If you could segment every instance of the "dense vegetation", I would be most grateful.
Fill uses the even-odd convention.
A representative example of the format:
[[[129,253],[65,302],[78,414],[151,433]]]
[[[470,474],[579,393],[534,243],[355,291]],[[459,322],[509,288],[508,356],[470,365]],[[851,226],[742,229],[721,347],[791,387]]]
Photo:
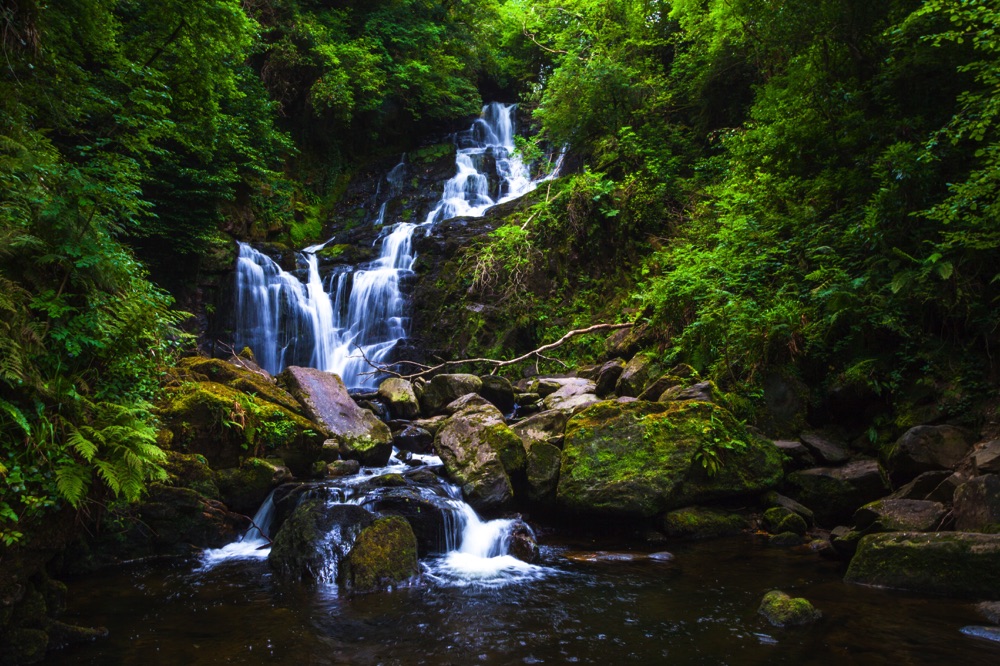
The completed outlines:
[[[139,497],[145,482],[162,474],[151,402],[184,336],[170,293],[186,304],[200,261],[227,243],[226,237],[300,241],[316,236],[352,168],[375,155],[390,153],[479,109],[483,97],[519,96],[539,130],[533,144],[566,145],[581,168],[555,184],[465,257],[462,289],[495,301],[506,326],[527,326],[536,341],[598,318],[638,319],[650,326],[642,342],[669,362],[686,361],[734,393],[753,399],[769,376],[797,377],[819,390],[851,390],[888,405],[871,436],[913,423],[969,415],[984,389],[995,386],[1000,186],[1000,38],[997,0],[896,0],[883,3],[823,0],[440,0],[203,0],[12,0],[0,8],[4,56],[0,134],[0,539],[15,544],[33,518],[48,507]],[[503,330],[482,345],[505,352]],[[744,416],[753,417],[758,404],[747,399]]]

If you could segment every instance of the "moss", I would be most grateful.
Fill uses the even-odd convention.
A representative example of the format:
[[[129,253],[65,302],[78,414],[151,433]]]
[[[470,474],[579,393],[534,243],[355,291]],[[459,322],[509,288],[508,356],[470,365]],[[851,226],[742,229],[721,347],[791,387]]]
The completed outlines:
[[[774,534],[789,532],[801,535],[805,533],[808,529],[808,525],[804,519],[796,513],[784,507],[773,507],[766,510],[764,514],[764,523],[767,530]]]
[[[498,423],[486,427],[480,434],[482,441],[491,449],[496,452],[504,468],[508,475],[523,472],[526,466],[527,458],[523,443],[520,437],[504,424]]]
[[[220,359],[212,359],[201,357],[190,357],[181,360],[177,365],[177,371],[181,378],[190,381],[209,381],[219,383],[244,393],[252,394],[296,412],[300,412],[301,406],[290,393],[277,386],[274,382],[255,372]]]
[[[336,244],[332,245],[328,245],[315,253],[319,256],[328,259],[337,259],[339,258],[351,249],[351,246],[346,244]]]
[[[420,148],[407,154],[411,162],[428,163],[451,157],[455,154],[455,145],[450,142],[430,145]]]
[[[342,586],[354,592],[373,592],[407,580],[418,574],[417,542],[412,528],[406,520],[398,516],[390,516],[376,520],[361,531],[343,565],[340,582]]]
[[[219,499],[220,495],[213,472],[204,456],[196,454],[186,454],[175,451],[167,451],[167,461],[162,465],[168,474],[169,484],[176,487],[183,487],[192,489],[204,496],[213,499]]]
[[[250,515],[259,507],[275,484],[286,479],[287,471],[267,461],[257,458],[249,458],[240,467],[219,470],[216,474],[219,491],[223,502],[234,511]]]
[[[814,622],[821,617],[820,611],[816,610],[810,602],[803,598],[793,598],[781,591],[773,590],[765,595],[757,612],[762,615],[774,626],[779,627],[800,626]]]
[[[526,467],[529,500],[542,501],[554,498],[558,481],[561,456],[561,450],[555,445],[541,441],[537,441],[532,444],[528,453]]]
[[[663,516],[662,525],[665,534],[670,537],[677,538],[709,538],[728,535],[738,534],[748,527],[747,521],[741,515],[700,507],[689,507],[669,512]]]

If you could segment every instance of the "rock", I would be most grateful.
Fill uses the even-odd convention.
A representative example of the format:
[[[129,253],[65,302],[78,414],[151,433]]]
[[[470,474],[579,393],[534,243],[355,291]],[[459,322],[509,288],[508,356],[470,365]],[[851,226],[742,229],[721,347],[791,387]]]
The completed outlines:
[[[398,515],[378,519],[360,531],[349,553],[343,561],[339,580],[342,587],[356,593],[362,593],[382,590],[415,577],[419,572],[417,556],[417,542],[409,523]]]
[[[403,451],[423,454],[428,453],[432,450],[433,438],[433,434],[427,430],[415,425],[411,424],[400,431],[393,434],[393,445]]]
[[[514,389],[510,381],[503,377],[496,375],[480,376],[482,386],[479,392],[483,397],[499,409],[503,414],[508,415],[513,412],[515,405],[515,394]]]
[[[956,472],[945,478],[925,499],[949,504],[953,502],[955,493],[960,486],[972,478],[960,472]]]
[[[972,479],[958,487],[954,496],[953,514],[955,521],[955,529],[961,531],[995,533],[1000,533],[1000,476],[993,474],[987,474]]]
[[[965,626],[960,629],[960,632],[965,635],[994,642],[1000,643],[1000,628],[996,627],[980,626]]]
[[[709,538],[739,534],[749,527],[746,519],[737,514],[696,506],[674,510],[664,514],[661,524],[664,533],[670,538],[692,538],[696,539]]]
[[[413,420],[412,425],[416,427],[421,428],[429,432],[433,437],[448,418],[448,415],[440,415],[423,419]]]
[[[469,374],[441,374],[433,377],[424,387],[420,399],[422,413],[426,416],[431,416],[443,413],[444,409],[448,404],[461,397],[470,393],[478,393],[484,385],[479,377]]]
[[[947,470],[934,471],[924,472],[911,481],[897,489],[888,497],[895,499],[924,500],[939,487],[944,480],[953,474],[951,471]],[[951,502],[950,498],[946,501]]]
[[[972,447],[969,432],[955,426],[943,425],[941,426],[917,426],[907,431],[884,453],[882,462],[888,477],[893,486],[901,485],[928,471],[954,469],[963,459]]]
[[[839,464],[847,461],[850,457],[846,444],[827,433],[816,431],[807,431],[800,434],[800,440],[807,449],[822,462],[829,464]]]
[[[471,505],[480,510],[496,508],[509,502],[514,495],[510,475],[525,471],[526,455],[522,441],[505,423],[503,415],[493,405],[469,407],[452,415],[435,436],[434,449],[441,458],[447,472],[462,488],[463,494]]]
[[[108,636],[108,629],[103,627],[92,628],[72,625],[58,621],[51,620],[46,623],[45,628],[48,638],[48,650],[58,650],[76,644],[94,641]]]
[[[657,401],[668,389],[682,387],[684,380],[673,375],[667,374],[661,376],[657,379],[646,386],[646,388],[636,397],[641,400],[652,401]]]
[[[814,515],[813,511],[792,499],[773,491],[768,493],[762,498],[762,502],[768,507],[780,507],[791,511],[802,517],[809,526],[814,525]]]
[[[922,500],[892,499],[883,499],[866,504],[855,512],[853,520],[856,529],[865,533],[884,532],[926,532],[938,530],[947,512],[941,503]]]
[[[558,447],[543,441],[536,441],[528,447],[526,470],[528,499],[537,502],[546,502],[555,498],[558,483],[561,461],[561,452]]]
[[[567,426],[557,492],[558,501],[573,512],[636,517],[651,517],[664,511],[699,503],[761,491],[774,486],[782,476],[777,449],[755,438],[727,411],[713,404],[701,402],[651,403],[640,401],[623,404],[616,401],[605,401],[592,406],[570,419]]]
[[[188,545],[198,548],[219,548],[236,540],[250,525],[246,516],[230,512],[221,502],[207,498],[188,488],[175,488],[154,483],[150,485],[146,498],[139,505],[136,511],[143,527],[136,532],[151,545],[152,551],[133,553],[137,556],[168,552],[188,552],[185,548],[177,549],[176,546]]]
[[[977,604],[976,609],[979,614],[988,621],[996,625],[1000,625],[1000,601],[988,601]]]
[[[526,380],[522,380],[524,384],[519,383],[528,394],[532,393],[536,394],[542,399],[562,388],[564,382],[566,378],[550,377],[537,377]]]
[[[600,368],[596,376],[594,393],[600,397],[608,396],[614,393],[615,387],[624,369],[626,364],[624,360],[620,358],[616,358],[603,364]]]
[[[594,393],[597,385],[592,381],[580,378],[569,378],[562,381],[560,388],[546,396],[542,401],[545,409],[573,409],[567,403],[580,396],[587,396],[590,402],[597,402],[598,398]],[[580,405],[580,401],[574,401],[573,406]]]
[[[868,535],[862,538],[845,578],[847,582],[910,590],[926,594],[967,597],[1000,597],[1000,536],[957,532],[923,533],[903,532]]]
[[[168,474],[168,483],[173,486],[193,489],[204,497],[217,500],[221,498],[215,475],[206,458],[199,454],[185,454],[177,451],[165,450],[167,457],[162,466]]]
[[[324,438],[320,426],[282,406],[215,382],[187,382],[175,387],[168,388],[158,413],[172,435],[171,447],[184,452],[203,455],[213,468],[238,467],[242,458],[266,454],[281,457],[296,474],[307,474]]]
[[[340,377],[334,374],[311,368],[290,366],[278,378],[302,404],[310,418],[323,427],[330,437],[339,440],[341,456],[358,460],[363,466],[380,467],[387,463],[392,447],[392,435],[388,427],[369,411],[360,408],[350,396]]]
[[[781,591],[775,590],[769,592],[764,596],[758,609],[758,613],[763,616],[775,627],[781,627],[802,626],[817,621],[823,615],[809,601],[803,598],[793,598]]]
[[[778,534],[787,532],[791,532],[803,536],[809,527],[803,517],[788,508],[782,507],[771,507],[764,512],[764,525],[767,530],[773,534]]]
[[[768,546],[792,548],[805,545],[807,542],[803,535],[790,531],[785,531],[770,536],[768,540]]]
[[[795,469],[800,469],[816,466],[816,460],[807,448],[799,440],[775,440],[774,445],[785,455],[791,460],[791,466]]]
[[[975,465],[975,469],[978,475],[1000,473],[1000,440],[992,440],[977,445],[972,456],[972,461]]]
[[[762,386],[764,402],[763,426],[769,431],[784,436],[800,432],[805,427],[809,400],[809,389],[801,379],[778,372],[769,372],[764,375]]]
[[[231,510],[251,516],[263,502],[273,488],[292,479],[292,474],[288,468],[270,461],[257,458],[249,458],[240,467],[217,470],[216,477],[222,500]]]
[[[232,357],[228,362],[220,359],[196,356],[182,359],[176,364],[175,371],[181,379],[194,382],[212,382],[224,385],[234,390],[260,397],[262,400],[279,405],[303,416],[302,407],[292,395],[278,386],[270,375],[253,362],[239,357]]]
[[[325,465],[323,473],[326,478],[337,478],[356,475],[360,472],[361,464],[356,460],[336,460]]]
[[[562,557],[574,562],[591,564],[596,563],[631,563],[642,562],[669,563],[673,561],[673,555],[667,552],[647,553],[604,551],[569,551],[563,553]]]
[[[510,539],[509,554],[517,559],[530,564],[536,563],[540,558],[539,548],[533,531],[528,524],[521,520],[516,520],[510,528]]]
[[[686,400],[718,403],[719,399],[719,393],[713,382],[700,382],[687,387],[681,386],[674,386],[665,390],[658,398],[658,402],[681,401],[688,401]]]
[[[831,540],[831,544],[836,552],[842,557],[849,559],[856,554],[857,546],[864,534],[865,533],[843,526],[839,526],[830,531]]]
[[[388,378],[379,385],[378,392],[379,397],[385,402],[393,418],[404,419],[412,419],[419,416],[420,406],[412,385],[409,381],[399,378]]]
[[[813,508],[817,521],[823,524],[828,524],[848,521],[857,508],[884,495],[886,491],[879,472],[878,463],[870,459],[850,462],[842,467],[824,467],[798,471],[788,475],[787,480],[791,487],[790,496],[805,505]]]
[[[660,369],[658,364],[651,358],[644,354],[636,354],[625,366],[616,384],[615,393],[619,396],[626,396],[637,397],[646,387],[653,376],[657,375]]]
[[[269,566],[282,576],[297,580],[310,580],[331,583],[337,580],[342,561],[350,551],[356,538],[364,528],[372,524],[376,518],[368,511],[356,505],[329,505],[321,499],[307,499],[294,510],[275,535],[268,559]]]
[[[475,393],[471,393],[460,397],[446,405],[443,410],[446,415],[450,416],[458,412],[469,408],[476,409],[485,407],[490,408],[496,408],[490,402],[481,396]]]
[[[544,442],[561,448],[564,438],[565,428],[570,415],[561,410],[547,410],[531,416],[511,425],[511,429],[520,436],[526,448],[530,448],[535,442]]]
[[[374,513],[399,516],[408,522],[416,538],[418,554],[422,556],[435,553],[443,553],[457,544],[449,544],[447,531],[450,516],[454,509],[448,498],[427,491],[426,487],[406,484],[402,486],[381,488],[367,495],[362,506]],[[410,477],[412,481],[419,484],[419,478]]]

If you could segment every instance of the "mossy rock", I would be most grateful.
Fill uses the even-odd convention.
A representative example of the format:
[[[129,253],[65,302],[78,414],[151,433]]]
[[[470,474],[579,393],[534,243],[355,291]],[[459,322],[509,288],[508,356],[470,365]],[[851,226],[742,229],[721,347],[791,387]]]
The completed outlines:
[[[0,664],[14,666],[22,664],[33,664],[42,660],[49,646],[49,635],[41,629],[27,628],[11,630],[2,636],[3,644],[3,654],[0,658]]]
[[[445,142],[422,147],[407,154],[410,161],[416,163],[428,163],[452,157],[455,153],[456,148],[454,142]]]
[[[390,516],[378,519],[359,533],[353,547],[343,563],[340,579],[341,586],[355,593],[371,592],[385,589],[414,577],[418,574],[417,543],[412,527],[403,517]]]
[[[652,381],[661,374],[662,368],[658,361],[648,354],[640,353],[632,357],[625,366],[616,383],[615,392],[618,396],[638,397]]]
[[[805,534],[808,529],[808,525],[803,517],[788,508],[782,507],[771,507],[764,512],[764,525],[767,530],[773,534],[779,534],[787,532],[791,532],[800,535]]]
[[[561,450],[555,445],[542,441],[535,441],[530,447],[528,452],[526,469],[527,479],[527,493],[530,500],[538,502],[546,502],[555,498],[561,461]]]
[[[872,460],[856,460],[839,467],[821,467],[793,472],[787,476],[789,494],[797,501],[811,508],[815,513],[816,520],[821,524],[833,524],[844,523],[850,520],[854,513],[860,506],[884,496],[887,492],[876,461]]]
[[[230,509],[251,516],[260,506],[274,487],[291,480],[291,474],[287,468],[259,458],[249,458],[240,467],[218,470],[216,477],[222,500]]]
[[[748,522],[744,517],[737,514],[701,507],[688,507],[668,512],[663,517],[661,523],[663,531],[670,538],[711,538],[739,534],[748,528]]]
[[[781,480],[782,472],[779,452],[770,443],[753,437],[728,411],[714,404],[702,402],[679,402],[663,403],[606,401],[592,406],[570,419],[566,431],[557,493],[559,502],[573,512],[635,517],[651,517],[661,512],[694,504],[759,492],[772,488]]]
[[[220,492],[216,482],[216,478],[205,457],[199,454],[189,454],[167,450],[167,460],[162,464],[168,475],[168,481],[170,485],[192,489],[204,496],[211,499],[220,499]]]
[[[950,532],[926,533],[902,532],[868,535],[861,539],[844,579],[849,582],[957,597],[1000,598],[1000,535]]]
[[[209,381],[219,383],[242,392],[255,395],[297,413],[301,414],[302,407],[292,395],[280,387],[271,379],[250,369],[220,359],[200,357],[190,357],[179,360],[175,371],[184,379],[190,381]],[[256,365],[252,358],[247,361]],[[247,349],[251,356],[253,352]]]
[[[388,378],[379,385],[378,392],[379,396],[388,406],[393,418],[410,420],[419,416],[420,406],[412,385],[408,380],[397,378]]]
[[[773,590],[765,595],[758,609],[758,613],[766,618],[773,626],[782,627],[802,626],[814,622],[820,618],[822,614],[807,600],[803,598],[793,598],[781,591]]]
[[[292,579],[332,583],[337,580],[341,564],[352,548],[356,538],[362,530],[372,524],[376,518],[368,511],[356,505],[339,505],[327,506],[325,501],[320,499],[307,499],[299,505],[283,523],[274,538],[268,561],[269,566],[282,576]],[[333,532],[337,533],[336,538],[330,538]]]
[[[425,385],[419,397],[422,413],[426,416],[432,416],[443,412],[448,404],[465,395],[472,393],[479,393],[483,385],[482,381],[479,377],[469,374],[442,374],[435,376]]]

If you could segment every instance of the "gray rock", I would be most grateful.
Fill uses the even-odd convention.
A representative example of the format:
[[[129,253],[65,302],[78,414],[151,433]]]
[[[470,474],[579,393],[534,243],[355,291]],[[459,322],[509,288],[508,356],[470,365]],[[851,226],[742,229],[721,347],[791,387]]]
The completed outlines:
[[[867,504],[857,510],[854,515],[855,528],[866,533],[907,531],[926,532],[939,530],[947,511],[941,503],[923,500],[895,499],[882,499]]]
[[[953,510],[955,521],[955,527],[958,531],[1000,533],[1000,476],[992,474],[976,477],[961,485],[955,492]]]
[[[808,431],[801,434],[800,438],[804,446],[824,463],[831,464],[837,464],[845,462],[850,458],[846,445],[830,434],[818,431]]]
[[[960,486],[970,480],[971,477],[960,472],[956,472],[946,477],[934,490],[929,493],[925,499],[949,504],[953,502],[955,493]]]
[[[663,394],[666,390],[677,387],[682,387],[683,379],[673,375],[667,374],[660,377],[651,383],[637,396],[639,400],[657,401]]]
[[[360,408],[349,395],[340,377],[317,369],[290,366],[278,378],[284,385],[302,404],[310,419],[323,427],[331,437],[339,442],[341,455],[359,460],[364,466],[385,466],[391,453],[392,434],[388,427],[369,411]]]
[[[926,471],[955,469],[969,451],[972,443],[970,435],[966,430],[953,426],[943,425],[941,426],[917,426],[904,433],[884,455],[882,461],[888,477],[894,486],[902,485]]]
[[[433,377],[423,388],[420,399],[422,413],[426,416],[432,416],[442,413],[447,405],[457,399],[469,393],[478,393],[482,387],[482,381],[479,377],[469,374],[441,374]]]
[[[561,450],[553,445],[543,441],[535,441],[528,448],[526,470],[528,499],[537,502],[547,502],[555,497],[558,483],[561,461]]]
[[[789,494],[796,500],[813,509],[817,521],[822,524],[834,524],[848,521],[853,515],[854,511],[861,506],[885,495],[886,490],[879,472],[878,464],[874,459],[853,461],[841,467],[824,467],[798,471],[788,475],[787,480],[790,487]]]
[[[562,410],[547,410],[531,416],[511,425],[512,430],[519,435],[527,448],[537,442],[545,442],[561,448],[564,436],[566,424],[569,418],[570,414]]]
[[[324,473],[326,477],[331,478],[350,476],[360,473],[360,463],[355,460],[338,460],[328,463],[325,467]]]
[[[616,384],[615,393],[620,396],[626,396],[637,397],[646,387],[650,380],[659,370],[659,366],[648,356],[644,354],[636,354],[625,366]]]
[[[399,378],[390,378],[385,380],[379,385],[378,394],[387,405],[393,418],[404,419],[413,419],[419,415],[420,407],[412,385],[409,381]]]
[[[896,499],[924,500],[940,486],[943,481],[954,474],[947,470],[934,471],[924,472],[908,483],[902,486],[890,495],[889,498]],[[950,502],[951,500],[949,496],[948,500],[937,500]]]
[[[774,444],[785,455],[791,460],[791,466],[796,469],[814,467],[817,463],[816,459],[804,445],[799,440],[775,440]]]
[[[515,558],[528,563],[534,563],[538,561],[540,556],[539,547],[534,533],[530,526],[522,520],[517,520],[511,527],[509,553]]]
[[[979,475],[986,474],[995,474],[1000,473],[1000,440],[992,440],[977,445],[973,455],[973,460],[976,471]]]
[[[626,365],[623,359],[617,358],[603,364],[597,374],[596,379],[596,387],[595,391],[596,395],[603,397],[612,394],[619,379]]]
[[[432,433],[425,429],[412,424],[410,424],[400,431],[393,434],[393,445],[401,450],[416,453],[429,453],[432,449],[433,437]]]
[[[780,507],[791,511],[802,517],[810,527],[814,524],[814,515],[813,511],[796,501],[773,491],[766,494],[763,499],[763,503],[769,507]]]
[[[677,386],[666,389],[658,398],[658,402],[681,401],[689,400],[714,403],[718,402],[718,394],[717,390],[712,382],[700,382],[687,387]]]
[[[503,377],[496,375],[488,375],[480,377],[482,384],[480,391],[481,395],[499,409],[503,414],[508,415],[513,411],[515,403],[515,394],[514,389],[510,381]]]
[[[996,625],[1000,625],[1000,601],[988,601],[977,604],[976,609],[978,613],[988,621]]]
[[[472,408],[495,407],[492,403],[476,393],[469,393],[458,398],[446,405],[443,410],[446,415],[452,415],[468,408]]]
[[[592,381],[581,378],[570,378],[572,379],[561,380],[562,384],[560,388],[546,396],[543,400],[544,409],[573,409],[567,405],[574,398],[581,396],[590,396],[586,399],[591,403],[599,401],[594,392],[596,389],[596,384]]]
[[[856,554],[857,546],[864,534],[864,533],[845,526],[839,526],[830,531],[830,542],[834,550],[842,557],[849,559]]]

